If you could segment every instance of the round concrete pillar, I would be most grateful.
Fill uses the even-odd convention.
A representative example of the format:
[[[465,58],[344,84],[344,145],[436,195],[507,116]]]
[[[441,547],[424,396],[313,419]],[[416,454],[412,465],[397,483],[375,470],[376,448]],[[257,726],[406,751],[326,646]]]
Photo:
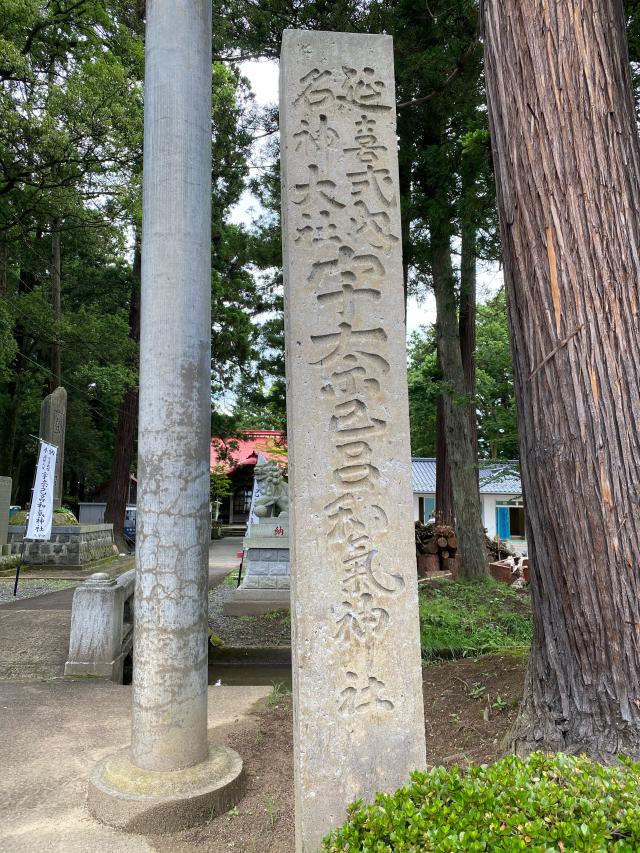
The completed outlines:
[[[133,702],[131,761],[138,767],[153,771],[175,770],[201,763],[207,756],[207,597],[209,518],[210,372],[211,300],[211,0],[147,0],[146,36],[139,438]]]

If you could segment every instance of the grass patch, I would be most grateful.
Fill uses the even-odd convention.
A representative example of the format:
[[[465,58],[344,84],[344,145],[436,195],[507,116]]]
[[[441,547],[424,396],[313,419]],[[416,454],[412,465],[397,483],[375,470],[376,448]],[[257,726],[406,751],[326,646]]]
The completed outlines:
[[[237,586],[238,580],[239,568],[235,569],[224,578],[223,585],[235,587]]]
[[[290,627],[291,623],[291,615],[290,610],[285,608],[285,609],[270,611],[264,614],[262,618],[269,620],[279,622],[283,626]]]
[[[454,581],[442,578],[421,585],[419,600],[422,654],[424,661],[475,656],[498,650],[521,649],[530,645],[532,637],[532,623],[530,598],[528,592],[511,589],[508,585],[488,579],[481,582]]]
[[[273,691],[267,698],[267,705],[271,708],[279,707],[283,702],[289,700],[293,694],[291,690],[284,682],[272,681]]]
[[[77,580],[50,580],[46,582],[50,585],[52,591],[58,591],[79,585]]]

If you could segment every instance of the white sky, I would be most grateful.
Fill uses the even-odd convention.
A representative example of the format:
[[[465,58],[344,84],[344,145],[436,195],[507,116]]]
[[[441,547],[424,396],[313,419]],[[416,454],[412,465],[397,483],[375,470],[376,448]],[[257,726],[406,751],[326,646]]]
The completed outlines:
[[[279,72],[277,62],[266,60],[248,61],[241,64],[241,71],[249,80],[258,106],[278,103]],[[419,301],[414,297],[409,297],[407,305],[407,336],[422,325],[431,325],[435,320],[435,301],[433,295],[429,293]],[[483,265],[478,267],[478,296],[482,302],[491,296],[502,285],[502,273],[497,264]],[[231,220],[248,225],[260,212],[260,206],[257,200],[246,190],[240,201],[231,214]]]

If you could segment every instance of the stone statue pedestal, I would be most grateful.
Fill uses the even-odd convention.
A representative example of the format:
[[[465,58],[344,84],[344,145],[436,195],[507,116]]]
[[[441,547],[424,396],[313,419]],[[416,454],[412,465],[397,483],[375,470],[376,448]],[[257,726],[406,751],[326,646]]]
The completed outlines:
[[[259,615],[272,611],[290,607],[289,523],[288,513],[282,513],[276,518],[263,518],[252,524],[249,535],[244,540],[243,580],[232,599],[225,604],[223,610],[224,615]]]

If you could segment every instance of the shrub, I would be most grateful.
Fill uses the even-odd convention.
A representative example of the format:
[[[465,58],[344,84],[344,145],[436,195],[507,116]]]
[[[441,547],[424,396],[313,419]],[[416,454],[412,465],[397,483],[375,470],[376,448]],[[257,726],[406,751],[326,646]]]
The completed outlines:
[[[530,851],[567,853],[571,851],[640,851],[640,764],[623,759],[615,767],[605,767],[582,756],[550,755],[535,753],[525,760],[510,755],[490,765],[474,766],[467,770],[438,768],[412,774],[412,783],[392,795],[378,794],[372,806],[358,802],[348,807],[348,821],[325,839],[323,849],[332,853],[347,851],[367,853],[389,851],[448,853],[452,851]]]

